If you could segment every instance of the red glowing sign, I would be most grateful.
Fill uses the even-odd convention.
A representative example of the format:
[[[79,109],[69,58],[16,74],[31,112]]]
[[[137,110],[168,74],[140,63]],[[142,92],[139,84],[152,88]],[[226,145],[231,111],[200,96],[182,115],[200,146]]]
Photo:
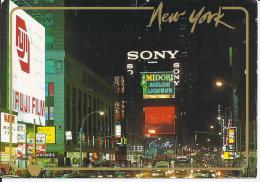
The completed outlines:
[[[52,81],[51,83],[49,83],[48,87],[49,85],[48,93],[49,91],[49,96],[54,96],[54,83]]]
[[[159,107],[146,107],[144,108],[145,116],[145,135],[148,136],[168,135],[172,135],[175,134],[175,107],[173,106],[161,106]]]

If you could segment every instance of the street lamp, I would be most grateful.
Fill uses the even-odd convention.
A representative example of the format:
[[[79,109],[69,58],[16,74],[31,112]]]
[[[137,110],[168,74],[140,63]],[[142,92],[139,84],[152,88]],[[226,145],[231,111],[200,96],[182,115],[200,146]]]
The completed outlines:
[[[102,116],[105,114],[103,111],[94,111],[86,115],[82,122],[82,124],[80,130],[80,166],[82,167],[83,162],[82,159],[82,148],[83,134],[83,127],[85,123],[90,115],[98,113],[101,117]]]
[[[222,87],[223,86],[223,82],[219,80],[215,82],[216,86],[218,87]]]
[[[213,129],[215,127],[212,125],[211,124],[210,129]]]

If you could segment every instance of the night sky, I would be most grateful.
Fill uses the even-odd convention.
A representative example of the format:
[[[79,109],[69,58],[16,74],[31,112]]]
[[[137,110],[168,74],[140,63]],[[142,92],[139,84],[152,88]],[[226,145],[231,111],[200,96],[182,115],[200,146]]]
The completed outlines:
[[[188,79],[185,85],[183,92],[189,95],[188,102],[192,119],[188,121],[192,132],[198,130],[203,131],[207,130],[210,122],[216,122],[218,104],[226,105],[228,98],[228,85],[234,80],[228,60],[228,49],[230,46],[234,49],[233,62],[236,61],[240,66],[236,68],[233,66],[240,75],[236,79],[240,87],[244,87],[244,79],[243,74],[245,55],[245,47],[244,43],[245,37],[245,33],[243,13],[239,12],[226,11],[223,21],[237,28],[232,30],[220,25],[215,29],[214,22],[207,24],[197,25],[194,34],[189,33],[191,24],[188,25],[185,35],[190,42],[189,46],[180,43],[179,38],[178,23],[163,25],[162,31],[159,31],[157,24],[148,29],[149,22],[152,11],[142,11],[79,11],[68,12],[67,16],[71,20],[66,32],[78,32],[73,35],[83,42],[82,51],[83,57],[82,62],[107,79],[111,78],[117,74],[125,74],[126,58],[127,52],[131,50],[173,50],[177,49],[181,51],[188,50],[188,57],[183,60],[178,58],[180,63],[185,62],[185,71],[182,69],[183,78]],[[207,1],[203,0],[197,1],[180,1],[183,3],[176,3],[179,1],[168,1],[164,3],[164,12],[171,12],[187,10],[187,16],[190,15],[193,9],[199,10],[204,6],[214,13],[218,11],[219,6],[228,6],[241,5],[250,9],[250,15],[254,18],[256,11],[253,6],[252,2],[237,0],[232,0],[232,4],[228,1]],[[74,0],[73,4],[69,1],[68,5],[75,6],[132,6],[136,1],[92,1]],[[224,87],[219,89],[214,86],[214,82],[218,79],[224,80]],[[152,1],[143,6],[156,6],[162,1]],[[251,58],[256,56],[255,46],[252,46],[251,51],[252,51]],[[255,33],[251,33],[250,40],[254,40]],[[255,22],[251,22],[251,26],[256,26]],[[146,2],[139,1],[139,5]]]

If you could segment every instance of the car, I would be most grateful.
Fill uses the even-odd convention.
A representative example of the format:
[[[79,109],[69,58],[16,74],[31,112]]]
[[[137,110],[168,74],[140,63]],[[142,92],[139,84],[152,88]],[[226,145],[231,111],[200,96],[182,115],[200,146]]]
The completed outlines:
[[[123,178],[127,177],[127,173],[125,172],[118,171],[120,172],[116,172],[115,177],[118,178]]]
[[[151,176],[154,177],[166,177],[166,175],[164,171],[158,170],[154,170],[151,172]]]
[[[169,167],[169,162],[167,161],[160,161],[155,163],[157,164],[155,166],[159,168],[160,167]]]
[[[190,171],[188,170],[175,170],[172,176],[170,177],[173,178],[192,178],[192,175]]]
[[[67,173],[69,174],[65,174],[61,177],[64,178],[78,178],[81,176],[79,174],[71,173]]]
[[[148,178],[152,177],[152,172],[150,171],[146,171],[136,174],[136,177],[139,178]]]

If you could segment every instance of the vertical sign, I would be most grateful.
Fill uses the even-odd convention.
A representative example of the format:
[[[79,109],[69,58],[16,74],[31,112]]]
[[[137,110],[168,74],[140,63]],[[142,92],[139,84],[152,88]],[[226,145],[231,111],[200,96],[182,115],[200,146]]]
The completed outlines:
[[[18,121],[22,121],[28,123],[34,123],[34,121],[39,125],[41,120],[41,124],[45,125],[45,28],[39,23],[24,11],[20,9],[13,11],[12,18],[12,32],[9,34],[12,35],[12,42],[10,42],[12,49],[12,73],[9,74],[12,75],[12,107],[14,111],[18,112]],[[16,7],[18,7],[10,0],[10,11]]]
[[[228,127],[227,130],[227,145],[228,159],[235,159],[236,151],[236,127]]]
[[[11,116],[12,126],[12,143],[17,143],[17,116],[8,114],[8,113],[1,112],[1,132],[0,130],[1,136],[1,142],[4,142],[9,143],[10,141],[10,128],[9,130],[10,125],[9,120],[10,122],[10,118]]]

